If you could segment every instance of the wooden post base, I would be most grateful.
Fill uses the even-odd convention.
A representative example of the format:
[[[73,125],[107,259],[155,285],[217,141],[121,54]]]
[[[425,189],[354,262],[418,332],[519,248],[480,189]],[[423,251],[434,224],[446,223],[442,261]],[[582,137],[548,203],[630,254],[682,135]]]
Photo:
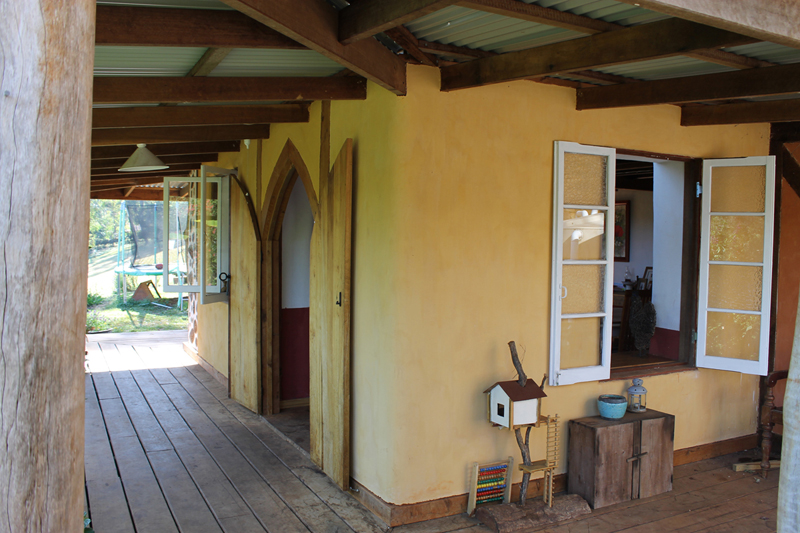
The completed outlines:
[[[586,501],[576,494],[556,496],[552,507],[540,500],[535,500],[523,506],[514,503],[479,507],[476,512],[476,518],[488,527],[497,533],[519,533],[591,513],[591,509]]]

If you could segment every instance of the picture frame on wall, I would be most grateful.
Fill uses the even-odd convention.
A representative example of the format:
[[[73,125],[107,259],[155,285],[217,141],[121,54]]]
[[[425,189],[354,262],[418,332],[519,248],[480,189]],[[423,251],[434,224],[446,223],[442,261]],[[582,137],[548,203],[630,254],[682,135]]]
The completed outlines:
[[[630,262],[630,201],[619,201],[615,202],[614,225],[614,262]]]
[[[644,290],[652,290],[653,274],[653,267],[649,266],[645,268],[643,279],[644,283]]]

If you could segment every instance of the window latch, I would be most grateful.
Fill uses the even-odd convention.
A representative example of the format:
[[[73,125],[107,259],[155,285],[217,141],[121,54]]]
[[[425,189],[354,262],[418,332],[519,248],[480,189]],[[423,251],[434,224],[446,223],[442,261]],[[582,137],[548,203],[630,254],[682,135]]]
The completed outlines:
[[[340,292],[339,291],[337,301],[335,302],[337,306],[342,306],[342,293]]]
[[[701,196],[702,192],[702,186],[698,181],[696,184],[696,197],[698,198]]]

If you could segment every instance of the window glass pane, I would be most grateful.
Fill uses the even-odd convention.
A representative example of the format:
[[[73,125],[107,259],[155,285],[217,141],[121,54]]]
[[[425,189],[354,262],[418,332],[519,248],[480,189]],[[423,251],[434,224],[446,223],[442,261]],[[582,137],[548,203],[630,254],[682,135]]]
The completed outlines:
[[[708,307],[726,309],[756,311],[761,311],[762,285],[762,267],[723,265],[709,265],[708,296]]]
[[[764,212],[765,196],[766,168],[762,166],[747,166],[743,167],[712,167],[711,212]]]
[[[597,366],[601,364],[602,343],[603,337],[602,326],[604,318],[578,318],[576,319],[561,319],[561,368],[566,369],[590,366]]]
[[[605,265],[564,265],[562,273],[562,286],[566,288],[567,297],[562,299],[562,314],[591,313],[604,312],[605,272]]]
[[[172,278],[172,283],[181,284],[196,284],[197,253],[198,245],[197,240],[198,216],[198,199],[196,195],[190,194],[186,196],[170,196],[168,207],[168,239],[169,267]],[[197,188],[193,183],[191,187]]]
[[[205,265],[206,285],[214,287],[219,283],[217,259],[218,255],[218,227],[219,187],[218,183],[210,182],[206,184],[206,203],[205,207],[206,213],[205,242]]]
[[[568,209],[563,210],[563,259],[597,260],[605,258],[605,212]]]
[[[709,312],[707,322],[706,354],[710,356],[731,358],[755,361],[759,359],[759,347],[761,319],[760,315],[751,315],[732,313]]]
[[[567,204],[607,206],[606,170],[607,166],[607,157],[603,156],[586,154],[564,153],[564,203]]]
[[[763,262],[764,224],[764,216],[710,216],[709,246],[709,260],[716,261],[758,262]]]

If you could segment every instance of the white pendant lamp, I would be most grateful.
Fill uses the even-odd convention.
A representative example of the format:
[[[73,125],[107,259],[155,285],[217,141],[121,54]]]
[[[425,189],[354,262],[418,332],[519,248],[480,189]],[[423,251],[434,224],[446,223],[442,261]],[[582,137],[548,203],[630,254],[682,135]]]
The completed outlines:
[[[119,169],[119,171],[128,172],[138,172],[159,170],[163,170],[169,168],[156,156],[143,144],[137,144],[137,148],[127,161]]]

